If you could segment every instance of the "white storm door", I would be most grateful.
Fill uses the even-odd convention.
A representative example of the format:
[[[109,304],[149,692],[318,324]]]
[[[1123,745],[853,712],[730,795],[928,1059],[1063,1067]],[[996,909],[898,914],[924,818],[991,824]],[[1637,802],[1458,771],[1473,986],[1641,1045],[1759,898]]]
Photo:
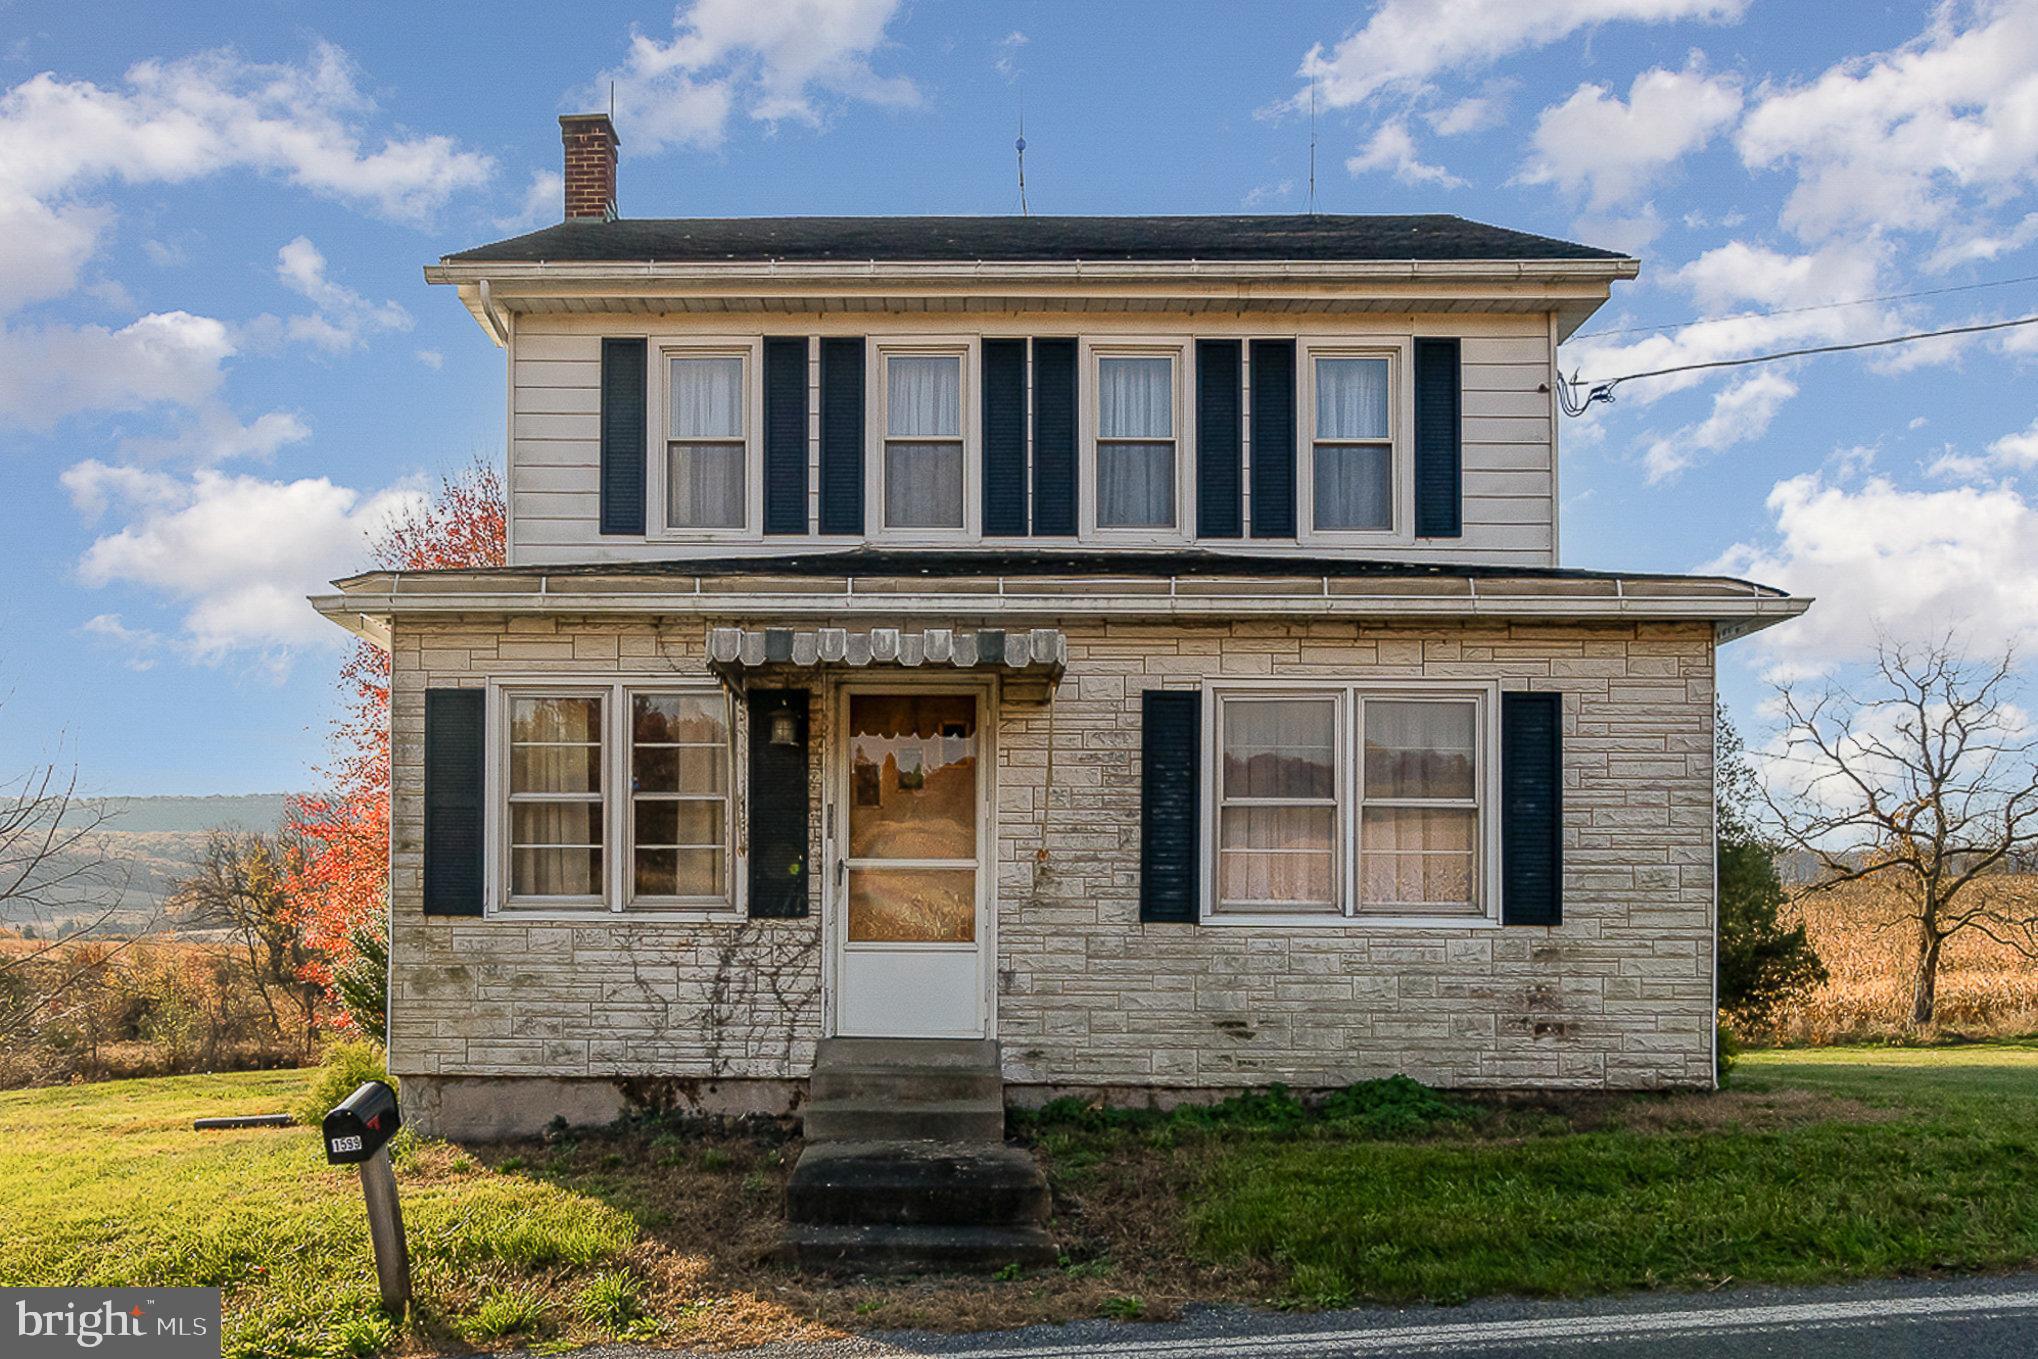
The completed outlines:
[[[844,696],[838,742],[838,857],[830,934],[835,952],[835,1032],[842,1036],[987,1037],[984,847],[988,753],[981,696],[971,692],[850,690]]]

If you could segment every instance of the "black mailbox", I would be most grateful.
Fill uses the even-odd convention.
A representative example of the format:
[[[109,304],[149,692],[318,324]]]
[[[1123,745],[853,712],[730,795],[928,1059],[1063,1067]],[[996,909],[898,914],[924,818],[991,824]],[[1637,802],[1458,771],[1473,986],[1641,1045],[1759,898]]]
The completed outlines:
[[[367,1161],[394,1135],[401,1125],[396,1093],[386,1083],[368,1080],[325,1116],[322,1129],[328,1163],[334,1164],[354,1164]]]

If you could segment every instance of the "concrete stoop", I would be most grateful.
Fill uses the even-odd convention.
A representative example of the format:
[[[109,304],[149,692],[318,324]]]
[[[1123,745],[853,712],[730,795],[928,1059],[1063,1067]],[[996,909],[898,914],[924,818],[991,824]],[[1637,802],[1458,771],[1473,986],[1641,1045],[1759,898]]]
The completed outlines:
[[[1050,1264],[1058,1257],[1045,1226],[1050,1210],[1049,1188],[1029,1153],[1003,1143],[1003,1088],[996,1042],[841,1039],[821,1043],[805,1112],[807,1144],[789,1179],[781,1256],[804,1268],[874,1272],[995,1270],[1010,1264]]]

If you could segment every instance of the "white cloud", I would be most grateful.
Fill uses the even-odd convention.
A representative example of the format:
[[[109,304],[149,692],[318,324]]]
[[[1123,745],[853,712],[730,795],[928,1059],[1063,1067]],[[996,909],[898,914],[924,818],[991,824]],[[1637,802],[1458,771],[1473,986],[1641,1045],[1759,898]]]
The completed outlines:
[[[521,231],[560,219],[563,214],[563,176],[559,171],[541,169],[533,172],[519,208],[512,214],[493,219],[494,225],[500,230]]]
[[[1742,159],[1751,168],[1788,167],[1797,177],[1781,220],[1804,238],[1817,239],[1849,230],[1951,230],[1956,240],[1978,234],[1975,216],[2038,185],[2038,5],[2029,0],[1989,0],[1971,7],[1941,4],[1922,35],[1894,51],[1839,62],[1808,83],[1767,88],[1750,109],[1737,136]]]
[[[117,89],[43,72],[0,94],[0,193],[50,202],[101,182],[180,183],[237,168],[277,174],[302,187],[403,220],[426,218],[458,191],[484,183],[493,169],[489,159],[439,135],[387,136],[371,149],[367,122],[374,109],[347,54],[329,43],[319,43],[304,64],[250,64],[225,51],[133,65]]]
[[[695,0],[676,13],[670,42],[633,32],[625,63],[600,75],[586,96],[603,100],[613,82],[618,125],[628,147],[652,153],[674,145],[712,148],[722,141],[729,116],[740,106],[749,117],[767,123],[791,121],[820,125],[819,95],[891,106],[910,106],[919,102],[919,89],[907,78],[879,75],[869,63],[897,9],[899,0],[785,0],[769,5],[750,0]]]
[[[1635,77],[1625,104],[1604,85],[1581,84],[1567,101],[1543,109],[1533,136],[1534,157],[1520,178],[1523,183],[1555,183],[1569,193],[1586,198],[1591,209],[1604,211],[1640,197],[1677,161],[1703,147],[1740,112],[1741,94],[1734,79],[1710,77],[1694,67],[1679,71],[1654,68]]]
[[[181,461],[196,464],[209,464],[244,457],[268,460],[282,447],[308,439],[312,431],[294,412],[272,411],[244,424],[221,403],[211,402],[202,406],[167,435],[129,436],[120,439],[120,450],[126,457],[147,462]]]
[[[1463,187],[1466,182],[1443,167],[1423,162],[1418,155],[1414,140],[1405,123],[1397,119],[1381,125],[1359,153],[1347,159],[1346,170],[1353,175],[1379,171],[1391,172],[1398,181],[1412,185],[1430,184],[1449,189]]]
[[[184,610],[176,647],[193,660],[212,664],[239,650],[268,650],[272,663],[285,666],[292,648],[332,643],[332,628],[305,606],[304,597],[337,576],[361,567],[370,537],[395,515],[418,508],[425,497],[417,487],[402,484],[369,495],[319,477],[282,482],[201,469],[188,478],[82,464],[65,475],[66,485],[87,503],[120,504],[134,515],[128,526],[96,539],[79,563],[79,575],[91,587],[128,584],[173,601]]]
[[[1561,40],[1582,29],[1609,22],[1663,23],[1690,20],[1722,22],[1740,18],[1749,0],[1382,0],[1364,25],[1326,51],[1320,43],[1305,54],[1299,74],[1316,85],[1329,108],[1357,104],[1385,91],[1420,90],[1445,72],[1480,70],[1515,52],[1535,49]],[[1305,89],[1295,98],[1294,107],[1307,108],[1310,93]]]
[[[1704,420],[1653,440],[1645,450],[1643,462],[1647,482],[1654,484],[1670,479],[1703,457],[1762,436],[1784,403],[1797,394],[1798,388],[1789,379],[1772,370],[1741,379],[1715,395],[1710,413]]]
[[[438,370],[444,367],[444,356],[442,352],[434,349],[418,349],[415,356],[421,364],[430,369]]]
[[[1646,203],[1636,212],[1581,216],[1574,221],[1571,230],[1574,239],[1602,248],[1611,249],[1638,256],[1662,233],[1663,221],[1652,203]]]
[[[56,324],[0,329],[0,417],[32,430],[45,430],[67,416],[90,410],[137,410],[159,405],[198,407],[214,396],[223,378],[222,365],[236,350],[227,326],[216,319],[175,311],[146,315],[118,331],[95,325]]]
[[[0,316],[27,304],[64,295],[76,288],[82,270],[96,252],[100,241],[114,219],[111,211],[101,206],[72,203],[51,206],[25,194],[10,193],[0,181]]]
[[[1439,136],[1460,136],[1487,130],[1500,124],[1505,119],[1507,103],[1505,91],[1463,98],[1442,109],[1426,114],[1425,119]],[[1497,86],[1507,82],[1493,82]]]
[[[307,238],[299,235],[278,251],[277,275],[284,285],[314,303],[316,313],[289,318],[285,329],[290,338],[305,341],[332,352],[342,352],[359,346],[371,331],[408,331],[414,322],[407,310],[392,300],[376,305],[354,290],[332,280],[327,273],[327,260]]]
[[[1297,183],[1291,178],[1285,178],[1276,182],[1256,185],[1243,196],[1242,205],[1248,208],[1257,208],[1292,197]]]
[[[2031,425],[2023,431],[2004,436],[1989,444],[1989,452],[1996,459],[2006,464],[2022,468],[2038,467],[2038,419],[2034,419]]]
[[[128,627],[119,613],[102,613],[86,620],[78,629],[81,633],[99,638],[126,653],[125,666],[131,670],[143,672],[153,669],[163,645],[162,636],[151,629]]]
[[[1963,487],[1924,491],[1904,489],[1880,476],[1850,490],[1811,473],[1779,482],[1766,500],[1775,528],[1767,542],[1737,544],[1701,570],[1744,576],[1819,599],[1806,616],[1754,638],[1779,679],[1816,674],[1872,654],[1879,632],[1900,641],[1930,639],[1957,630],[1981,653],[2031,638],[2038,625],[2038,592],[2029,587],[2038,576],[2038,508],[2012,487]]]

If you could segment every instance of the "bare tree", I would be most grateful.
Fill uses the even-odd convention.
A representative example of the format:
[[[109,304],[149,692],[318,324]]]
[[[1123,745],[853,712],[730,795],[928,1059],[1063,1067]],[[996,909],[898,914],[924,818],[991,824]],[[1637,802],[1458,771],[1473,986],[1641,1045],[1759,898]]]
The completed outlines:
[[[107,847],[105,832],[116,812],[106,804],[78,797],[77,774],[46,763],[0,787],[0,918],[55,919],[60,911],[70,913],[70,928],[53,930],[54,937],[33,947],[0,954],[0,1043],[24,1034],[61,1012],[69,999],[102,974],[113,961],[151,931],[155,920],[123,921],[122,937],[86,949],[77,942],[96,935],[123,914],[122,899],[131,866]]]
[[[290,1018],[299,1029],[307,1056],[315,1046],[320,987],[304,975],[312,957],[289,893],[289,881],[304,851],[291,837],[218,829],[211,834],[196,871],[179,883],[168,900],[172,917],[185,928],[225,930],[241,948],[276,1035],[285,1038],[284,1015],[277,1002],[279,994],[295,1012]]]
[[[2038,745],[2010,697],[2016,670],[2011,652],[1982,665],[1968,662],[1951,638],[1918,646],[1882,640],[1866,696],[1832,684],[1810,699],[1786,684],[1779,689],[1785,768],[1811,771],[1802,782],[1772,778],[1764,795],[1769,818],[1782,842],[1815,856],[1822,872],[1810,890],[1827,890],[1854,881],[1875,880],[1891,891],[1916,942],[1912,1024],[1926,1026],[1933,1019],[1940,962],[1946,941],[1969,930],[2038,957],[2038,898],[2011,870],[2038,850]]]

